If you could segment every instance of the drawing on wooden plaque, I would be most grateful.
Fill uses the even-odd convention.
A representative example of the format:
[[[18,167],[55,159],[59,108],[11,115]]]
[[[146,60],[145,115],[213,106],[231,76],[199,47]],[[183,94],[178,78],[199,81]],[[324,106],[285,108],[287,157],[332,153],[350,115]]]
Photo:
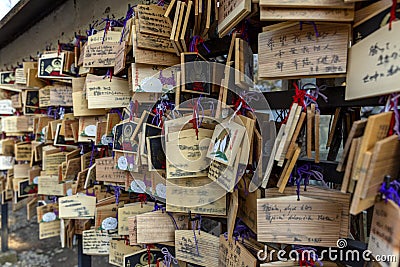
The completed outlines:
[[[162,145],[162,136],[155,136],[153,137],[147,137],[147,139],[148,161],[149,171],[164,170],[166,169],[166,157],[165,152]]]
[[[62,74],[63,65],[64,59],[64,53],[50,53],[52,54],[47,54],[42,56],[38,61],[39,68],[38,75],[39,78],[55,78],[59,79],[72,78],[70,77]]]
[[[186,53],[181,53],[182,73],[181,71],[182,87],[182,91],[209,95],[211,92],[211,84],[208,82],[211,81],[211,67],[209,63],[207,63],[206,59],[196,52],[190,52]]]
[[[114,151],[119,151],[135,153],[138,152],[139,144],[138,146],[138,142],[136,139],[138,123],[129,121],[130,122],[124,122],[117,125],[116,124],[114,135],[114,148],[113,146]]]

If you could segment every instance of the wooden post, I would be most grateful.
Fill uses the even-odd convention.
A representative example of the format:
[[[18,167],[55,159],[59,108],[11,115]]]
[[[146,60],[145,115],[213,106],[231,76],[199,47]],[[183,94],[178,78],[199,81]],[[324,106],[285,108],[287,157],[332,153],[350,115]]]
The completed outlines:
[[[81,267],[91,267],[91,256],[89,255],[83,254],[83,246],[82,241],[83,243],[82,236],[83,235],[76,235],[78,243],[78,266]]]
[[[8,203],[6,203],[1,205],[1,226],[2,224],[1,233],[1,251],[4,252],[8,251]]]

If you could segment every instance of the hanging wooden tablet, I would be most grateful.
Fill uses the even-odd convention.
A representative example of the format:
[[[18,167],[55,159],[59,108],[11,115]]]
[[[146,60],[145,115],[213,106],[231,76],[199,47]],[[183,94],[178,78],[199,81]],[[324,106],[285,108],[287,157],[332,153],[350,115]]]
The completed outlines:
[[[114,74],[118,74],[119,73],[123,70],[125,69],[126,58],[127,48],[127,44],[124,40],[123,42],[121,42],[117,48],[117,50],[115,58]]]
[[[158,93],[167,92],[173,89],[176,84],[175,76],[176,70],[174,67],[168,67],[168,68],[158,65],[153,65],[133,63],[131,64],[132,76],[132,88],[135,93],[139,92]]]
[[[185,53],[181,53],[181,69],[181,92],[188,92],[209,95],[211,92],[211,84],[210,86],[211,78],[211,67],[209,63],[201,55],[196,52],[189,52]],[[188,62],[190,64],[184,64]]]
[[[238,185],[239,199],[238,197],[239,202],[238,217],[255,233],[257,233],[257,199],[261,197],[261,190],[258,189],[253,192],[249,192],[250,182],[251,182],[249,178],[245,176],[239,181]]]
[[[251,12],[251,0],[238,0],[232,1],[224,0],[220,2],[218,9],[218,24],[218,33],[220,38],[224,36],[243,19]]]
[[[105,42],[103,43],[98,43],[90,44],[86,45],[84,50],[83,65],[85,68],[104,67],[115,67],[115,58],[118,50],[119,44],[117,43]]]
[[[301,197],[300,201],[297,201],[297,196],[282,197],[257,200],[257,240],[263,242],[276,242],[292,244],[330,246],[334,246],[340,236],[341,218],[341,212],[337,208],[337,204],[317,199],[305,197]],[[291,223],[289,223],[294,221],[303,223]]]
[[[105,115],[107,110],[103,109],[89,109],[88,106],[88,101],[85,97],[82,91],[78,92],[76,92],[72,93],[73,107],[74,116],[94,116]]]
[[[395,37],[400,31],[400,22],[394,22],[390,32],[387,26],[381,28],[358,43],[350,48],[349,67],[347,75],[346,92],[345,99],[349,100],[391,93],[400,91],[396,82],[398,78],[399,69],[398,65],[399,59],[399,53],[397,48],[400,46],[399,40]],[[378,86],[380,88],[379,93],[375,90]]]
[[[152,137],[147,137],[147,143],[148,159],[148,163],[149,171],[165,170],[166,168],[166,157],[165,152],[162,146],[162,136],[156,136]]]
[[[209,216],[226,216],[227,209],[226,200],[226,194],[224,189],[212,183],[212,181],[207,177],[199,177],[195,178],[188,178],[167,180],[166,185],[166,210],[170,212],[177,212],[186,213],[190,211],[195,214],[206,214]],[[199,190],[198,187],[202,187],[207,190]]]
[[[390,199],[388,202],[381,201],[375,204],[372,220],[371,229],[368,245],[368,250],[372,251],[372,255],[376,257],[384,255],[390,255],[394,256],[400,254],[400,246],[399,248],[400,240],[400,231],[399,224],[393,223],[400,220],[400,209],[398,205]],[[390,262],[381,262],[382,266],[394,267],[399,264],[394,260]]]
[[[318,30],[321,34],[316,38],[313,26],[306,24],[302,24],[302,30],[299,30],[299,24],[295,23],[283,29],[269,31],[259,34],[259,78],[265,78],[298,77],[324,75],[335,76],[346,73],[347,50],[349,39],[350,26],[347,24],[338,24],[316,23]]]
[[[125,240],[111,240],[110,242],[109,255],[109,263],[116,266],[124,267],[124,260],[123,260],[125,255],[128,255],[138,251],[142,249],[142,247],[138,246],[133,246],[127,245]]]
[[[128,86],[128,82],[126,80],[116,77],[111,78],[113,79],[103,79],[98,81],[86,83],[87,90],[88,104],[88,109],[97,108],[113,108],[124,107],[128,106],[130,101],[131,93]]]
[[[257,267],[257,260],[255,256],[250,252],[246,248],[242,243],[230,240],[226,240],[225,236],[220,234],[219,242],[220,246],[219,249],[219,266],[231,266],[233,265],[238,266]]]
[[[175,237],[175,230],[179,229],[184,230],[188,229],[189,221],[188,216],[175,214],[169,214],[164,212],[160,211],[156,211],[138,215],[136,215],[137,227],[137,242],[142,244],[151,243],[157,243],[170,242],[174,241]]]
[[[175,53],[175,50],[173,44],[169,38],[165,38],[148,34],[141,33],[137,31],[136,34],[136,44],[139,49],[144,49],[170,53]]]
[[[39,90],[39,106],[41,107],[56,106],[73,106],[72,95],[72,87],[68,86],[55,85],[53,86],[47,86]]]
[[[300,189],[300,200],[303,196],[306,197],[310,197],[327,201],[336,202],[339,207],[340,205],[341,215],[341,223],[340,238],[347,238],[349,234],[350,224],[350,213],[349,215],[350,199],[351,195],[347,193],[343,193],[337,190],[325,188],[314,186],[307,186],[307,190]],[[281,193],[275,188],[270,188],[265,191],[265,198],[272,198],[284,196],[292,196],[297,194],[297,187],[293,186],[291,187],[286,187],[284,191]]]
[[[115,182],[120,183],[124,183],[127,178],[127,176],[129,173],[115,168],[115,165],[112,157],[104,157],[106,158],[96,159],[95,164],[96,162],[96,180],[98,181]]]
[[[56,221],[47,222],[43,222],[39,223],[39,238],[40,240],[48,238],[55,237],[60,235],[60,221],[58,220],[54,220]]]
[[[248,43],[242,39],[236,37],[235,44],[235,84],[240,87],[244,89],[248,89],[253,87],[253,73],[254,65],[253,53]]]
[[[179,18],[181,18],[181,12],[184,7],[182,4],[182,2],[178,0],[176,6],[175,13],[173,21],[171,33],[170,37],[170,41],[174,49],[174,52],[179,56],[181,51],[180,44],[175,43],[175,35],[177,34],[177,30]]]
[[[90,255],[108,255],[109,253],[110,245],[110,241],[111,241],[113,237],[117,237],[117,235],[115,234],[110,234],[106,231],[94,230],[87,230],[82,232],[82,238],[83,254]]]
[[[36,184],[30,183],[29,179],[23,179],[20,181],[18,181],[18,197],[23,197],[34,196],[36,195],[38,191],[38,187]]]
[[[71,79],[71,77],[66,75],[62,74],[62,70],[64,65],[65,59],[65,53],[51,53],[47,54],[43,54],[38,60],[38,64],[39,68],[38,73],[38,78],[57,79]]]
[[[134,203],[130,204],[127,204],[123,207],[118,208],[118,235],[129,235],[129,222],[128,218],[137,215],[153,211],[154,207],[153,203]]]
[[[124,265],[122,266],[129,267],[133,266],[133,264],[140,264],[140,266],[144,266],[149,265],[149,261],[150,262],[150,266],[155,265],[164,259],[164,254],[158,249],[154,249],[146,250],[148,249],[143,249],[136,252],[124,256]],[[150,255],[150,259],[148,259],[149,257],[149,253]]]
[[[383,173],[392,177],[396,177],[399,171],[400,167],[398,163],[400,159],[400,143],[397,135],[393,135],[382,140],[377,142],[374,147],[372,154],[371,162],[366,174],[363,187],[362,186],[361,198],[366,198],[376,196],[381,186],[383,178],[382,175]]]
[[[174,39],[174,41],[176,45],[179,49],[180,53],[185,52],[185,48],[184,50],[182,43],[180,41],[181,32],[183,28],[184,18],[187,12],[187,6],[186,2],[183,1],[181,4],[180,14],[178,19],[177,28]]]
[[[285,21],[289,20],[294,21],[324,21],[347,22],[352,22],[354,19],[354,9],[348,9],[326,8],[301,8],[297,7],[293,8],[266,7],[265,7],[265,6],[260,8],[260,21]]]
[[[183,51],[184,52],[188,52],[188,49],[185,38],[187,34],[188,30],[188,26],[190,17],[192,11],[193,1],[190,0],[187,5],[187,8],[185,16],[182,23],[182,28],[181,33],[179,38],[180,40]],[[174,1],[176,0],[172,0]]]
[[[139,27],[139,32],[163,37],[170,37],[171,31],[171,23],[169,18],[167,13],[173,7],[174,3],[171,2],[169,6],[162,6],[153,4],[147,5],[137,5],[136,9],[137,11],[137,15]],[[167,14],[165,17],[164,14]]]
[[[196,230],[179,230],[175,232],[175,238],[176,258],[186,262],[209,267],[218,266],[219,248],[219,238],[202,231],[200,232]]]
[[[123,204],[123,203],[116,204],[114,200],[113,202],[115,203],[109,204],[98,203],[96,207],[95,214],[95,229],[100,228],[107,231],[117,232],[117,223],[118,221],[116,220],[118,212],[118,208],[124,205]],[[107,222],[111,220],[111,223],[107,223]]]
[[[75,196],[70,196],[59,198],[59,217],[61,218],[84,219],[94,217],[96,201],[96,197],[79,195],[73,195]]]
[[[140,128],[140,126],[138,122],[129,121],[125,121],[115,126],[114,135],[114,139],[113,150],[116,151],[130,153],[138,153],[139,149],[139,145],[137,136],[139,132]]]
[[[24,143],[19,143],[15,144],[15,160],[20,161],[30,161],[32,148],[32,144],[23,142]]]
[[[377,141],[384,139],[387,135],[389,130],[391,120],[393,113],[391,112],[387,112],[369,116],[364,133],[362,142],[360,147],[360,151],[358,156],[355,160],[355,167],[354,172],[351,179],[358,180],[362,166],[363,161],[365,152],[372,149]]]
[[[133,55],[135,59],[135,63],[139,63],[156,65],[160,65],[160,61],[163,66],[172,66],[180,63],[179,58],[179,57],[172,53],[163,52],[144,49],[138,47],[136,43],[137,37],[136,33],[137,32],[133,31]]]
[[[199,128],[199,138],[193,140],[193,137],[180,138],[166,142],[167,161],[166,171],[167,169],[167,179],[176,178],[195,177],[206,176],[208,172],[207,168],[209,163],[209,161],[206,156],[206,151],[208,150],[213,131],[211,130]],[[179,133],[188,132],[193,134],[193,130],[184,130]]]

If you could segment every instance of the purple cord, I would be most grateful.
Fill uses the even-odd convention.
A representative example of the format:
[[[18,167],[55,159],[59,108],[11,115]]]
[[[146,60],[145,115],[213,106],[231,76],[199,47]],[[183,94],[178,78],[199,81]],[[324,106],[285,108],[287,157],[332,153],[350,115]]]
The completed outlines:
[[[385,182],[383,182],[381,188],[379,192],[383,194],[386,203],[389,200],[391,200],[395,202],[399,207],[400,205],[400,194],[399,196],[400,188],[400,182],[396,180],[395,180],[388,184]]]

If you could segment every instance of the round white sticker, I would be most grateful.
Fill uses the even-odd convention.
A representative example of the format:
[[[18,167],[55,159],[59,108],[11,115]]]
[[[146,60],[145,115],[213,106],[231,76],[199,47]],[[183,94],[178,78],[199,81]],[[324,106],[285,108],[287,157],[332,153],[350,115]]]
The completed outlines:
[[[72,188],[68,189],[66,193],[67,193],[67,196],[72,196],[73,194],[72,193],[72,189],[70,189]]]
[[[118,158],[118,168],[121,170],[127,170],[128,166],[128,162],[125,156],[122,156]]]
[[[96,133],[97,127],[94,125],[87,125],[89,126],[85,127],[84,131],[85,135],[94,137],[95,135],[96,137]]]
[[[161,198],[166,199],[166,187],[165,185],[160,183],[161,184],[157,184],[156,189],[157,196]]]
[[[33,182],[33,184],[38,184],[38,180],[39,176],[35,176],[37,177],[34,177]]]
[[[144,182],[139,180],[135,180],[131,182],[130,187],[131,190],[136,193],[145,193],[146,186]]]
[[[143,80],[140,86],[143,91],[148,92],[162,92],[162,84],[160,80],[158,78],[154,77],[148,77],[144,79]]]
[[[45,222],[50,222],[56,220],[57,217],[55,213],[53,212],[49,212],[45,213],[42,217],[42,220]]]
[[[110,145],[108,144],[112,143],[112,137],[108,136],[104,134],[101,139],[101,143],[104,145]]]
[[[109,217],[105,219],[102,222],[102,229],[105,230],[113,230],[117,228],[118,223],[117,219],[112,217]]]

